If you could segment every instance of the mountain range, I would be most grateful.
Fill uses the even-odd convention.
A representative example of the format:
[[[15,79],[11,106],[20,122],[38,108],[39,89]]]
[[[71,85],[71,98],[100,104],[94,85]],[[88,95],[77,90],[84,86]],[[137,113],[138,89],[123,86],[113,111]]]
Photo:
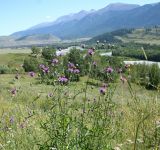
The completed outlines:
[[[158,25],[160,25],[160,3],[153,4],[149,4],[141,6],[135,4],[113,3],[101,9],[97,10],[84,11],[84,10],[77,13],[64,16],[60,17],[56,21],[47,23],[43,23],[32,27],[26,30],[17,32],[12,34],[11,36],[20,38],[20,37],[32,35],[36,34],[51,34],[63,40],[66,39],[84,38],[88,37],[92,37],[108,32],[123,28],[131,28],[148,27]]]

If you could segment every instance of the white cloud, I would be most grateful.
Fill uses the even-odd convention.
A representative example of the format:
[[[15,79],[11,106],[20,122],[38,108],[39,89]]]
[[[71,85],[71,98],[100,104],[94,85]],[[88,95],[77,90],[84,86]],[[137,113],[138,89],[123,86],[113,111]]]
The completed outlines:
[[[51,17],[53,16],[49,16],[49,15],[44,18],[49,19],[53,18]]]

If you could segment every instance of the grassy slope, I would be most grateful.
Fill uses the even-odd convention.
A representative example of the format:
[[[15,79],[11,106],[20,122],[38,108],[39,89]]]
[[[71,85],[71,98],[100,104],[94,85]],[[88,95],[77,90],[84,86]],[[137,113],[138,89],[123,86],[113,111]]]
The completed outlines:
[[[153,44],[160,45],[160,29],[158,29],[157,33],[156,31],[153,27],[152,30],[148,32],[147,32],[143,29],[137,29],[130,34],[128,34],[124,36],[116,36],[117,39],[121,40],[121,41],[126,43],[131,42],[140,43],[149,44]]]

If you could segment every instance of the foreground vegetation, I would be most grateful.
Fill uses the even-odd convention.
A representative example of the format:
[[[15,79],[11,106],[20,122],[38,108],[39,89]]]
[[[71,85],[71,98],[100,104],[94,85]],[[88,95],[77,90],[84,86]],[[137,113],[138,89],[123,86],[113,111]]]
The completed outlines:
[[[124,65],[119,58],[115,57],[110,58],[102,57],[97,52],[92,49],[86,51],[72,50],[67,56],[56,56],[54,48],[45,48],[41,51],[37,48],[32,48],[32,54],[27,56],[16,65],[14,74],[6,74],[0,75],[0,100],[1,104],[0,111],[1,116],[0,125],[1,134],[0,135],[0,147],[3,149],[51,149],[90,150],[98,149],[102,150],[137,149],[160,149],[160,120],[159,116],[160,110],[159,78],[160,74],[160,69],[155,66],[134,66]],[[19,65],[23,62],[23,66]],[[25,73],[25,71],[30,73]]]

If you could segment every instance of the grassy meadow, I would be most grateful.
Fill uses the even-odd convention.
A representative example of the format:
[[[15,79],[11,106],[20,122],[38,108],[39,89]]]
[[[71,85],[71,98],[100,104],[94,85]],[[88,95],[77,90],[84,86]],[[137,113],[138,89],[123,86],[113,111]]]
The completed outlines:
[[[160,147],[160,95],[159,90],[147,90],[144,86],[130,82],[129,78],[132,74],[127,75],[127,80],[121,80],[121,74],[117,77],[116,82],[110,83],[107,82],[107,87],[102,80],[95,79],[86,74],[84,76],[80,76],[79,80],[75,82],[68,81],[68,84],[57,84],[57,80],[52,84],[48,84],[48,82],[42,82],[41,77],[37,71],[34,76],[30,76],[27,71],[22,73],[18,73],[18,77],[16,78],[16,73],[0,74],[0,149],[9,150],[36,150],[40,149],[53,150],[130,150],[148,150],[153,149],[158,150]],[[20,71],[25,58],[30,56],[24,52],[25,53],[5,53],[0,51],[0,65],[10,65]],[[16,88],[16,91],[11,91]],[[55,78],[51,79],[52,82]]]

